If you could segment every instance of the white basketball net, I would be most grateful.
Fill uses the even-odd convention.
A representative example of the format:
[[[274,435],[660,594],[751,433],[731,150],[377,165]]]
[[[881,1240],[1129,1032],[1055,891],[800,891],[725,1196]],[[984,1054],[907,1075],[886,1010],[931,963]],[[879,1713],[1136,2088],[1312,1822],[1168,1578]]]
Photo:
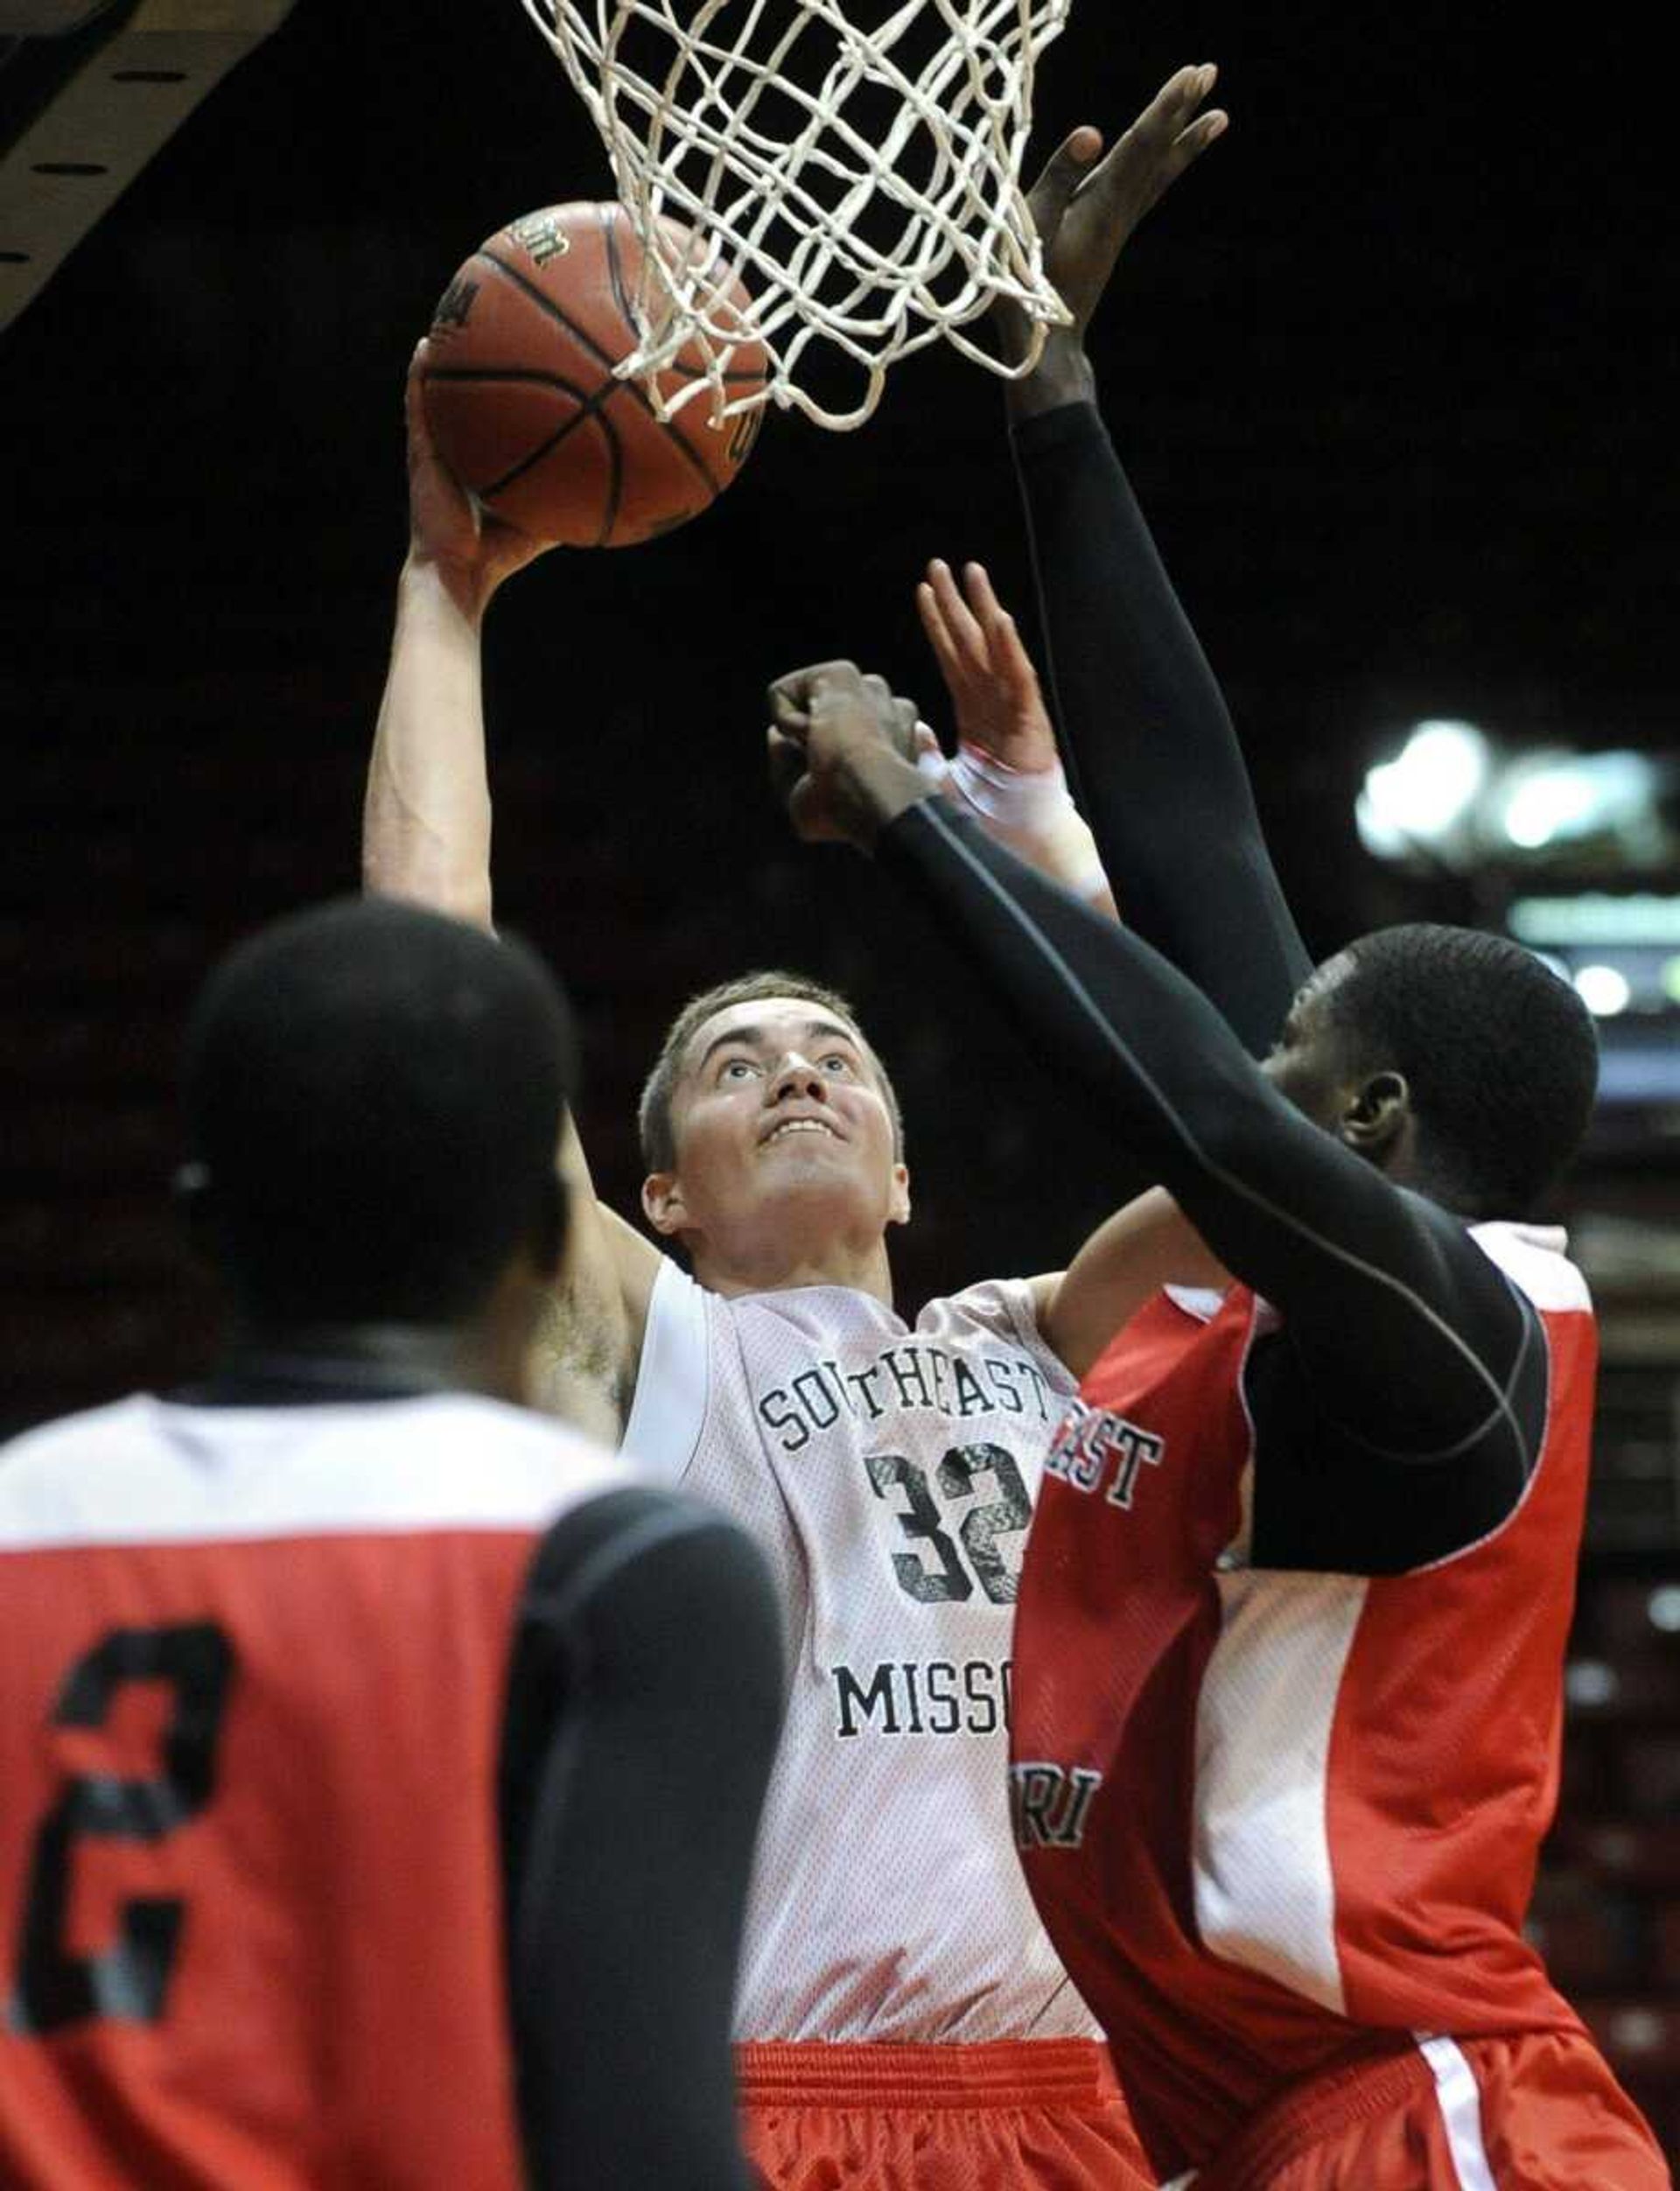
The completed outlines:
[[[588,107],[609,153],[619,195],[649,249],[635,305],[641,343],[619,370],[640,377],[666,413],[709,388],[715,418],[774,400],[833,430],[858,426],[878,405],[888,365],[941,336],[989,368],[1013,378],[1035,363],[1047,326],[1068,317],[1043,273],[1041,251],[1019,182],[1037,56],[1064,25],[1071,0],[522,0]],[[1032,332],[1028,356],[1007,368],[965,332],[1000,296],[1021,307]],[[746,394],[724,379],[744,324],[770,360],[768,385]],[[706,360],[705,374],[663,398],[654,377],[690,344]],[[657,228],[664,214],[697,232],[693,249],[674,249]],[[846,389],[864,382],[855,403],[835,393],[836,353]],[[731,287],[738,275],[752,297],[745,313]]]

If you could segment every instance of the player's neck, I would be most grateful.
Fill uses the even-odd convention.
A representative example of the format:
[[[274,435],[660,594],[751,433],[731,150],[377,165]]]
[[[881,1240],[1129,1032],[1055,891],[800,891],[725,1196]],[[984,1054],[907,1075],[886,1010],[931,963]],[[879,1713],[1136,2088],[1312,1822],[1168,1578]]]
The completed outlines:
[[[728,1252],[709,1242],[690,1242],[690,1256],[695,1278],[707,1289],[729,1297],[785,1291],[805,1286],[837,1286],[863,1292],[892,1306],[893,1297],[892,1278],[885,1239],[878,1235],[868,1242],[830,1241],[818,1247],[800,1247],[775,1242],[759,1250],[737,1246]]]
[[[403,1323],[297,1323],[254,1319],[237,1326],[215,1370],[212,1390],[266,1390],[353,1400],[452,1392],[521,1402],[517,1371],[509,1369],[508,1352],[477,1326],[436,1326]]]

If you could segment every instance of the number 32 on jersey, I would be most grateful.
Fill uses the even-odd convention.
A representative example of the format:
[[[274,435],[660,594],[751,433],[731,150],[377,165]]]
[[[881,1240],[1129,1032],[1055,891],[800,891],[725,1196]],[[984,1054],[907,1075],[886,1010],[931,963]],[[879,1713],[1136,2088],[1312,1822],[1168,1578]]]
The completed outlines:
[[[979,1590],[990,1603],[1007,1606],[1016,1601],[1025,1538],[1032,1514],[1031,1499],[1014,1459],[1005,1448],[989,1443],[951,1447],[930,1471],[901,1454],[870,1454],[864,1463],[872,1490],[896,1519],[899,1532],[890,1557],[900,1589],[921,1604],[965,1603]]]

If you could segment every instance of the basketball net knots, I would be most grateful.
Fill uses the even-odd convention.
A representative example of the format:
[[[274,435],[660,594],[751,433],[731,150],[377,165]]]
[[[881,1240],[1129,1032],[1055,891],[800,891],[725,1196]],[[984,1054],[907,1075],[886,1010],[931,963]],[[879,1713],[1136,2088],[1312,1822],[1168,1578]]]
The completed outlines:
[[[640,344],[616,370],[640,381],[662,418],[709,391],[713,424],[773,400],[835,431],[860,426],[878,405],[888,366],[938,339],[1004,378],[1019,378],[1037,363],[1048,329],[1071,318],[1043,270],[1042,250],[1019,183],[1038,55],[1065,25],[1070,0],[873,0],[885,17],[871,30],[846,17],[870,10],[872,0],[522,0],[584,100],[607,150],[619,195],[647,248],[632,304]],[[1000,298],[1018,306],[1028,326],[1026,354],[1007,365],[965,332]],[[864,377],[862,397],[851,409],[830,409],[805,382],[835,352]],[[743,345],[763,346],[768,378],[747,390],[730,385],[731,362]],[[657,377],[679,361],[692,372],[674,391]],[[685,225],[689,242],[674,240],[662,216]]]

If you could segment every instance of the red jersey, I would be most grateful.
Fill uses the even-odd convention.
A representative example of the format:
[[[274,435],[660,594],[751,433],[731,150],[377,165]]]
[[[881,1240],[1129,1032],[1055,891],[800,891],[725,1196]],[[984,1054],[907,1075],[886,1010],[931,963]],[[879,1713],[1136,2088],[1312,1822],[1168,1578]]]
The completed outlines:
[[[0,1940],[7,2008],[0,2037],[0,2180],[9,2191],[293,2191],[332,2185],[513,2191],[522,2180],[505,1974],[496,1783],[507,1680],[522,1585],[545,1530],[579,1500],[626,1480],[622,1467],[557,1426],[485,1400],[447,1396],[388,1403],[264,1409],[177,1406],[142,1396],[20,1439],[0,1465]]]
[[[1057,1951],[1106,2028],[1140,2136],[1164,2175],[1203,2161],[1281,2088],[1353,2053],[1410,2034],[1470,2034],[1579,2028],[1521,1933],[1540,1843],[1554,1809],[1559,1760],[1562,1665],[1584,1508],[1596,1344],[1586,1285],[1564,1256],[1515,1227],[1492,1226],[1474,1237],[1537,1309],[1550,1376],[1544,1440],[1516,1511],[1468,1548],[1406,1572],[1377,1575],[1259,1569],[1247,1560],[1257,1429],[1244,1365],[1277,1317],[1242,1286],[1222,1297],[1162,1294],[1124,1329],[1093,1369],[1048,1465],[1025,1564],[1017,1627],[1012,1789],[1023,1864]],[[1429,1497],[1429,1464],[1418,1464],[1418,1497]]]

